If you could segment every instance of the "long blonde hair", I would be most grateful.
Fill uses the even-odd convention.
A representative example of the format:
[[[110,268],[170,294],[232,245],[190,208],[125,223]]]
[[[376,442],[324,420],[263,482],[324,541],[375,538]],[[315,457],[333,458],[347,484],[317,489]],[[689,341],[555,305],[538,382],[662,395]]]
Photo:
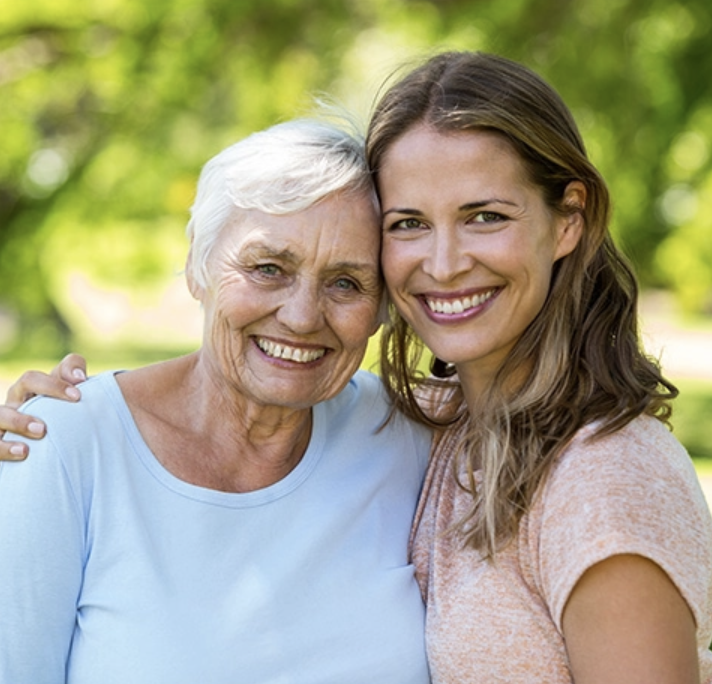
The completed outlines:
[[[640,345],[637,321],[638,286],[630,266],[615,246],[609,234],[610,197],[605,182],[589,160],[573,117],[556,92],[536,74],[522,65],[491,54],[450,52],[437,55],[390,87],[375,108],[367,136],[367,157],[377,186],[383,155],[410,128],[422,122],[440,131],[488,130],[504,136],[514,147],[550,209],[564,214],[563,193],[571,181],[580,181],[586,188],[583,235],[575,251],[556,262],[546,303],[507,357],[477,414],[469,417],[456,377],[446,381],[424,376],[417,369],[424,345],[393,307],[382,335],[381,374],[396,407],[411,417],[433,426],[467,422],[459,453],[467,474],[459,483],[474,495],[471,510],[458,526],[466,542],[488,558],[515,536],[521,517],[529,510],[554,461],[581,427],[596,422],[596,437],[616,431],[643,413],[668,423],[671,413],[670,401],[678,392],[662,375],[656,362],[646,356]],[[455,410],[435,416],[418,398],[440,390],[446,382]],[[511,378],[531,363],[527,377],[511,391]],[[474,470],[482,469],[483,486],[476,490]],[[435,374],[447,375],[447,365],[436,360]]]

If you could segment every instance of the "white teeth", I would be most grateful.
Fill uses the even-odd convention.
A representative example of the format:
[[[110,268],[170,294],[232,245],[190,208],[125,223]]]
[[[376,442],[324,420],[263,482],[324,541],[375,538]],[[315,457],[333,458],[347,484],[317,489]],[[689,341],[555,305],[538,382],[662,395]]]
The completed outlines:
[[[496,291],[496,288],[478,295],[452,300],[444,300],[426,299],[427,306],[434,312],[447,314],[461,313],[482,304],[493,296]]]
[[[293,361],[299,363],[307,363],[312,362],[322,357],[325,353],[325,349],[313,350],[307,350],[276,343],[263,339],[256,339],[257,343],[260,349],[266,353],[270,357]]]

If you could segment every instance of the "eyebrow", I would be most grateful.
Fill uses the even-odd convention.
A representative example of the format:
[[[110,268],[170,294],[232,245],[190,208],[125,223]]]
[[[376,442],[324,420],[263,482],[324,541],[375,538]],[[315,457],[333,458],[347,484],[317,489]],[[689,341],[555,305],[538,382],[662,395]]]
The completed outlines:
[[[517,206],[516,203],[511,201],[497,198],[492,198],[486,200],[471,202],[465,204],[458,207],[458,211],[468,211],[481,208],[493,204],[502,204],[510,206]],[[403,207],[394,207],[383,212],[384,217],[390,213],[407,214],[417,216],[424,216],[423,212],[418,209]]]
[[[275,249],[264,243],[260,242],[255,242],[253,243],[248,243],[242,251],[249,254],[259,253],[259,255],[269,258],[274,258],[287,261],[297,261],[297,255],[289,249]]]

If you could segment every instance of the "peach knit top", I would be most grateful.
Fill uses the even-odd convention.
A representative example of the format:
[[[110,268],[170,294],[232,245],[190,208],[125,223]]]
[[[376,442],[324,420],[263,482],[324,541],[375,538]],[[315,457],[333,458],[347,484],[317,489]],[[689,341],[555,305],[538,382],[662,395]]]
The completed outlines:
[[[476,552],[445,533],[469,508],[470,496],[455,483],[452,460],[461,428],[451,430],[437,439],[413,528],[411,549],[417,577],[427,605],[426,639],[433,684],[568,684],[572,683],[561,626],[564,605],[578,580],[590,566],[616,554],[638,554],[650,559],[666,571],[690,607],[697,624],[701,682],[712,683],[712,653],[708,649],[712,636],[712,520],[692,464],[685,450],[662,423],[650,417],[640,417],[615,434],[586,442],[593,428],[582,429],[556,463],[532,509],[522,518],[517,538],[501,552],[495,565],[481,561]]]

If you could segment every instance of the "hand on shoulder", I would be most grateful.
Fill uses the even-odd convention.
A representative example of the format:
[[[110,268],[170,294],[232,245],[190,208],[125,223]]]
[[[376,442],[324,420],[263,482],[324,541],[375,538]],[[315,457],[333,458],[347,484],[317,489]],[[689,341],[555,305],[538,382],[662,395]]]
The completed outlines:
[[[79,401],[81,394],[76,385],[86,380],[86,360],[78,354],[68,354],[49,374],[39,371],[31,370],[26,372],[9,388],[4,405],[0,406],[0,461],[13,461],[22,460],[27,457],[29,450],[25,443],[8,441],[4,437],[6,432],[12,432],[30,439],[40,439],[45,435],[46,427],[42,422],[32,416],[21,413],[18,409],[25,402],[35,396],[42,395],[68,401]]]

